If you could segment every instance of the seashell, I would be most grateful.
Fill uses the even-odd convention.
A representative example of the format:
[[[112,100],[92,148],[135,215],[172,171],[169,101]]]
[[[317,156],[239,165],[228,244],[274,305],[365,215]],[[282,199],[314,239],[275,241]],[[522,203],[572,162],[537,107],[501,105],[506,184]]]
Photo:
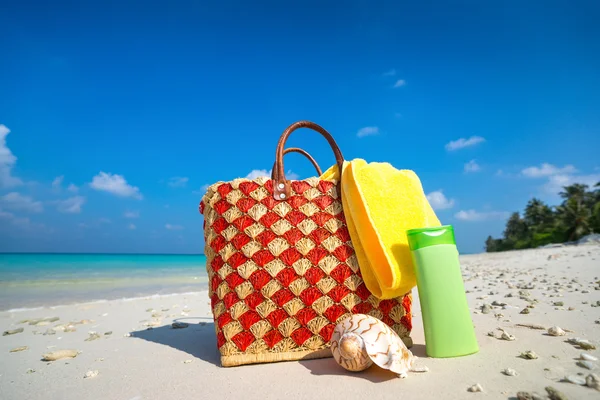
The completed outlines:
[[[502,370],[502,373],[508,376],[516,376],[517,374],[515,370],[510,368],[505,368],[507,369]]]
[[[17,347],[10,350],[9,352],[13,353],[15,352],[19,352],[23,351],[28,350],[29,347],[27,346],[19,346],[21,347]]]
[[[534,352],[529,350],[520,354],[521,357],[527,359],[537,359],[538,357],[538,355]]]
[[[80,353],[76,350],[69,349],[65,349],[63,350],[59,350],[48,353],[43,354],[42,356],[42,360],[45,361],[56,361],[65,358],[73,358],[75,357]]]
[[[566,332],[564,330],[557,326],[553,326],[547,329],[549,330],[547,331],[550,336],[562,336],[566,335]]]
[[[594,361],[598,361],[598,358],[588,353],[581,353],[580,358],[581,360]]]
[[[382,368],[390,370],[402,378],[406,377],[408,372],[428,372],[427,367],[415,367],[416,358],[406,346],[399,336],[387,325],[377,318],[363,314],[355,314],[338,323],[335,328],[331,340],[331,349],[333,356],[337,363],[347,370],[355,372],[362,371],[368,368],[374,363]]]
[[[509,341],[513,341],[516,340],[516,337],[513,335],[509,333],[504,330],[502,330],[502,333],[500,339]]]
[[[586,386],[586,379],[580,376],[576,375],[570,375],[566,377],[565,376],[565,381],[572,383],[577,385]]]

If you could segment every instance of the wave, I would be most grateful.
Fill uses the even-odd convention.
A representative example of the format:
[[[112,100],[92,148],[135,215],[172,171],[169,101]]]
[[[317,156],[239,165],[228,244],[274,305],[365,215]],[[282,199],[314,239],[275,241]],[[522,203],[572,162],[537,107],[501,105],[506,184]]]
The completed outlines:
[[[0,312],[13,313],[42,310],[53,310],[66,307],[73,307],[105,303],[110,302],[127,302],[152,299],[152,300],[180,296],[197,296],[205,294],[208,299],[207,289],[201,291],[183,292],[178,292],[162,294],[157,293],[143,296],[126,297],[107,299],[98,299],[81,302],[77,302],[65,304],[46,306],[26,307],[9,309],[4,311],[0,310]]]

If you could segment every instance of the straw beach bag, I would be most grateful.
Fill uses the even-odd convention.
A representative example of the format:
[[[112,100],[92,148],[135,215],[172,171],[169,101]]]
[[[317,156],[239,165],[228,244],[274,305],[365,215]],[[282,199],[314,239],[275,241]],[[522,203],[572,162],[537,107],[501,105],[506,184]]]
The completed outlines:
[[[409,338],[411,330],[411,294],[388,300],[379,300],[370,293],[363,282],[344,216],[339,183],[314,177],[302,180],[286,180],[283,159],[286,140],[293,131],[303,127],[313,129],[326,138],[334,153],[340,172],[344,159],[342,153],[332,136],[316,123],[300,121],[289,126],[282,134],[276,148],[275,162],[271,178],[261,177],[252,180],[241,178],[228,182],[217,182],[210,186],[200,202],[199,210],[204,216],[204,230],[206,265],[209,279],[209,291],[222,367],[247,364],[330,357],[330,339],[337,322],[352,314],[363,313],[379,318],[403,338]],[[317,163],[308,155],[320,176]]]

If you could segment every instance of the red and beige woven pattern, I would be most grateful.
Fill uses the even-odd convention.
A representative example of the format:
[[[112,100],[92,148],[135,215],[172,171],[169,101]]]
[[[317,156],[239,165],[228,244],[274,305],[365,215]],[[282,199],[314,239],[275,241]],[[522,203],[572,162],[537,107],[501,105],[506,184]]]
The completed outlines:
[[[253,180],[243,179],[212,184],[200,202],[200,211],[204,216],[205,251],[209,281],[209,292],[214,316],[218,347],[223,366],[325,357],[330,357],[329,342],[337,321],[351,314],[364,313],[378,318],[387,324],[402,337],[409,337],[411,329],[411,295],[389,300],[380,300],[371,295],[362,280],[344,217],[338,186],[332,181],[325,181],[314,178],[291,182],[291,195],[285,200],[275,200],[273,196],[273,181],[265,177]]]

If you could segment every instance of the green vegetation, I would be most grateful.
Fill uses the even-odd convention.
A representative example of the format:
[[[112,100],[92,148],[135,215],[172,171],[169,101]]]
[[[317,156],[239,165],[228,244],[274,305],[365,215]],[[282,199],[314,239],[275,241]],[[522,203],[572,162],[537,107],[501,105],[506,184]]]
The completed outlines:
[[[600,232],[600,182],[598,182],[591,191],[586,184],[575,184],[564,187],[560,195],[564,200],[559,206],[551,207],[540,200],[535,198],[529,201],[525,208],[523,217],[517,212],[513,213],[507,221],[505,230],[501,239],[495,239],[489,236],[485,242],[487,252],[495,252],[516,249],[534,248],[553,243],[562,243],[576,240],[587,234]]]

